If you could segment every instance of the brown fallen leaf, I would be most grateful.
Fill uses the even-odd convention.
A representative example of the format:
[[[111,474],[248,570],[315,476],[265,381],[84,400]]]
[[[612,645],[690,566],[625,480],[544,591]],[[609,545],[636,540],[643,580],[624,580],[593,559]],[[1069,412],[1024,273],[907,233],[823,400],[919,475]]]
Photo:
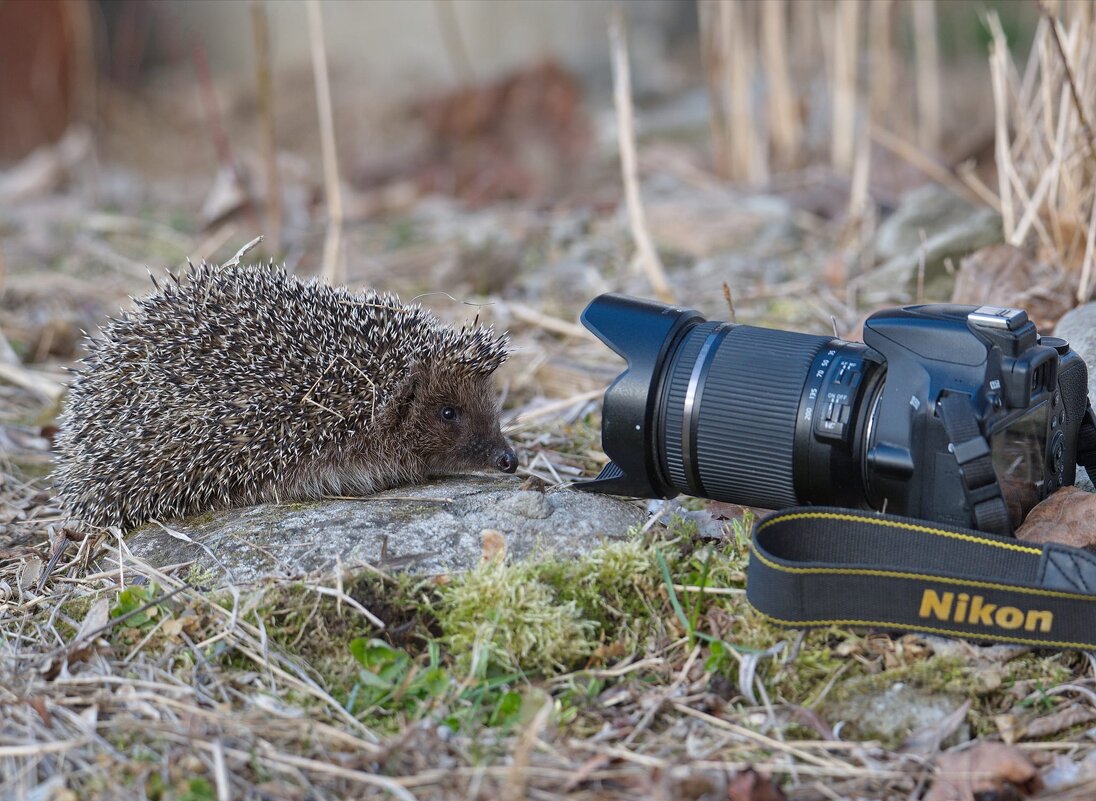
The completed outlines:
[[[727,791],[729,801],[786,801],[786,797],[780,788],[772,783],[769,779],[752,768],[748,768],[737,773],[731,780],[728,786]]]
[[[480,534],[482,546],[481,561],[485,563],[489,562],[505,560],[507,545],[506,538],[500,531],[493,529],[483,529]]]
[[[1096,719],[1096,711],[1090,707],[1075,704],[1051,714],[1035,718],[1027,723],[1024,730],[1025,737],[1029,739],[1036,739],[1048,737],[1070,728],[1089,723]]]
[[[1014,798],[1033,795],[1041,789],[1042,783],[1036,768],[1024,753],[1014,746],[993,742],[981,742],[971,748],[941,754],[936,760],[938,773],[932,786],[922,801],[975,801],[976,795],[985,794],[998,798]]]
[[[1039,544],[1053,542],[1096,551],[1096,494],[1072,487],[1063,487],[1033,508],[1022,525],[1016,530],[1016,537],[1021,540]]]

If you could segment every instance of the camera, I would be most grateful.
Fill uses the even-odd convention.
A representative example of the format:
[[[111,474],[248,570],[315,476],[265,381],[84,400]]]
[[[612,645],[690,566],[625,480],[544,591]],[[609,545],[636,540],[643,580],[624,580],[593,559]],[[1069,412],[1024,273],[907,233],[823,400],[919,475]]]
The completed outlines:
[[[864,324],[864,342],[707,320],[698,311],[608,293],[593,300],[581,315],[582,323],[629,364],[604,395],[602,442],[610,461],[597,478],[579,485],[582,489],[630,496],[669,497],[682,493],[768,509],[814,504],[869,509],[1008,535],[1034,505],[1059,487],[1074,484],[1082,425],[1084,458],[1091,458],[1096,421],[1087,399],[1087,366],[1063,339],[1040,335],[1023,310],[943,304],[914,305],[875,312]]]

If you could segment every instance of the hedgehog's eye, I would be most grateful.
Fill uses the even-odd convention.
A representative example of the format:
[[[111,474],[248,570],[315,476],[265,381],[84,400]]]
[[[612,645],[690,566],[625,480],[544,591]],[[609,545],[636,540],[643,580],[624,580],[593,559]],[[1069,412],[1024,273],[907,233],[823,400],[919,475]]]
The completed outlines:
[[[445,406],[441,408],[440,413],[442,419],[448,422],[456,422],[459,418],[459,412],[457,408],[452,406]]]

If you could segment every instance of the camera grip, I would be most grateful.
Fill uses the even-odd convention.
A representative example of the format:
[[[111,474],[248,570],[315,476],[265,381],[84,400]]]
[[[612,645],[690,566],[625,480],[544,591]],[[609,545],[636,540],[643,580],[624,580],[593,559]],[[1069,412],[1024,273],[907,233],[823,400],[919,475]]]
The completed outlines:
[[[1063,459],[1065,467],[1064,485],[1072,485],[1075,479],[1080,428],[1089,404],[1088,391],[1088,372],[1084,361],[1074,352],[1070,351],[1061,358],[1058,374],[1058,389],[1060,396],[1058,408],[1052,409],[1053,415],[1064,410],[1064,419],[1061,428],[1064,438],[1064,450]]]

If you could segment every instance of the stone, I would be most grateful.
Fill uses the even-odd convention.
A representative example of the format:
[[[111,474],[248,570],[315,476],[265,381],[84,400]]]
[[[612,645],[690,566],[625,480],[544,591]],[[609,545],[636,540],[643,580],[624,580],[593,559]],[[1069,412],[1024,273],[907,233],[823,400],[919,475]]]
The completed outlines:
[[[521,480],[515,477],[459,476],[412,487],[399,488],[360,499],[265,505],[216,512],[169,524],[170,533],[158,525],[145,526],[126,537],[129,548],[137,556],[159,566],[195,560],[196,566],[238,583],[272,575],[287,576],[367,562],[386,572],[407,571],[422,574],[441,574],[469,569],[481,562],[487,529],[504,536],[506,553],[515,560],[542,552],[570,558],[593,550],[604,542],[624,539],[629,528],[644,522],[643,507],[614,497],[565,489],[543,492],[518,489]]]
[[[1060,319],[1053,334],[1068,341],[1071,347],[1082,358],[1088,368],[1089,401],[1096,406],[1096,302],[1091,302],[1071,310]]]
[[[896,299],[907,300],[916,289],[920,262],[923,254],[925,267],[924,282],[932,291],[929,295],[937,294],[935,284],[952,282],[945,263],[949,261],[956,267],[961,258],[979,249],[1004,241],[1000,215],[990,209],[977,207],[943,188],[933,185],[927,185],[907,193],[896,211],[881,224],[875,238],[875,255],[884,262],[858,279],[863,293],[863,299],[868,302],[885,302]]]
[[[848,722],[842,739],[848,739],[849,735],[863,739],[876,739],[892,747],[904,741],[913,734],[941,724],[962,706],[962,699],[957,696],[928,690],[900,682],[877,691],[851,692],[840,701],[827,704],[826,719],[834,723],[841,720]],[[969,729],[962,725],[957,733],[947,738],[948,743],[969,739]]]

